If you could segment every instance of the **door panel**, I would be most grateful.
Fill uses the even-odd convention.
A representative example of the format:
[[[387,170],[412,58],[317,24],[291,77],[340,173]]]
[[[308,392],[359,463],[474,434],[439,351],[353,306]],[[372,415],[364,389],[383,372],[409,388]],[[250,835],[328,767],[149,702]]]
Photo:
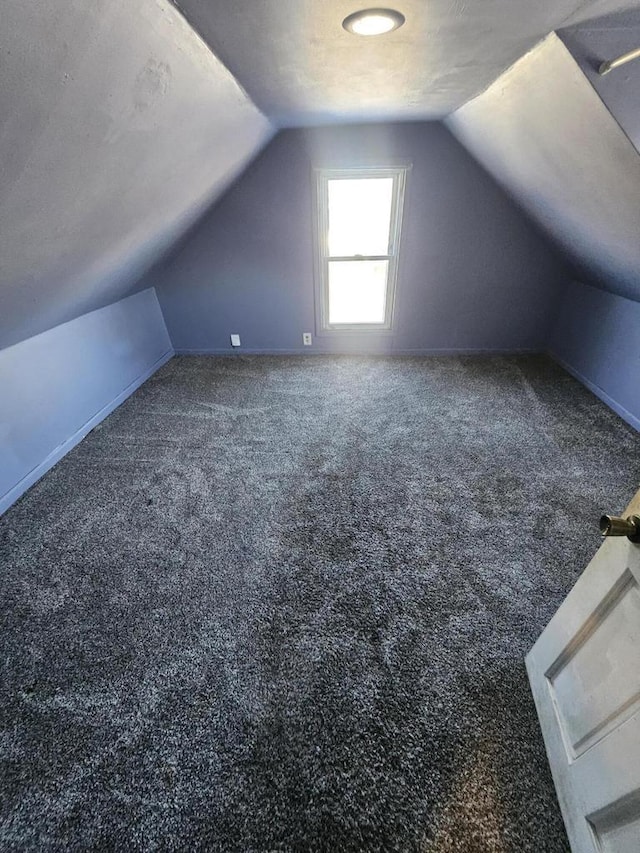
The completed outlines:
[[[562,651],[545,675],[548,680],[552,697],[567,749],[567,757],[571,762],[636,711],[640,702],[640,667],[634,666],[640,647],[640,587],[631,572],[626,570],[580,631]],[[577,703],[574,698],[582,693],[585,701]]]
[[[574,853],[640,853],[640,545],[623,538],[606,539],[527,657],[527,667],[556,789]],[[624,514],[639,512],[640,492]]]
[[[603,811],[589,817],[597,849],[605,853],[637,853],[640,845],[640,796],[636,794],[624,799],[619,803],[615,803]]]

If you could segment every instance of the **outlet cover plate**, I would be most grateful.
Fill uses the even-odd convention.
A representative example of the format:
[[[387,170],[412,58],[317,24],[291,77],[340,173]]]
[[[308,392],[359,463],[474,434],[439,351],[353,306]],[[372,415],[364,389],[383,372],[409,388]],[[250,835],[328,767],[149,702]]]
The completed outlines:
[[[312,333],[308,332],[304,332],[306,333],[303,333],[303,345],[306,346],[311,346],[312,344]]]
[[[230,335],[231,345],[233,347],[240,347],[241,345],[240,335],[238,334],[232,334]]]

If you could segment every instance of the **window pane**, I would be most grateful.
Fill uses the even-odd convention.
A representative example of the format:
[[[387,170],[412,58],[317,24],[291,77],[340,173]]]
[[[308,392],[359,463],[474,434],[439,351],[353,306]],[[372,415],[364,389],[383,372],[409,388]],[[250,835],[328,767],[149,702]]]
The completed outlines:
[[[329,295],[329,324],[343,323],[356,324],[384,323],[385,318],[386,290],[389,262],[385,261],[332,261],[328,263]]]
[[[393,187],[393,178],[361,178],[359,179],[334,179],[328,181],[329,219],[329,256],[378,255],[388,255]]]

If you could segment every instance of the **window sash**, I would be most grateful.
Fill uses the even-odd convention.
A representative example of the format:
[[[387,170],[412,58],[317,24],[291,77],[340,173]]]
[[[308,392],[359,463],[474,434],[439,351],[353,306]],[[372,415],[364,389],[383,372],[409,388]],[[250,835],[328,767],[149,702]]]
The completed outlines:
[[[368,261],[362,260],[355,263],[331,260],[328,265],[329,321],[332,325],[379,325],[385,322],[389,271],[389,259]]]

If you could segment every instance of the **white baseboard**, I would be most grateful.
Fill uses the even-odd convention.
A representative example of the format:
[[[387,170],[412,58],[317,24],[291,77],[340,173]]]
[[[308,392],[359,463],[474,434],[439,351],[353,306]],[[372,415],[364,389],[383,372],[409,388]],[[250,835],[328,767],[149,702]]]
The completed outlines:
[[[63,442],[4,495],[0,497],[0,516],[4,513],[13,503],[83,439],[93,428],[110,414],[161,367],[172,358],[174,354],[173,350],[169,350],[148,369],[141,374],[111,401],[102,408],[70,437]]]
[[[610,396],[599,386],[594,383],[572,366],[554,353],[550,351],[546,354],[582,384],[585,386],[603,402],[631,426],[636,430],[640,432],[640,418],[629,411]]]

